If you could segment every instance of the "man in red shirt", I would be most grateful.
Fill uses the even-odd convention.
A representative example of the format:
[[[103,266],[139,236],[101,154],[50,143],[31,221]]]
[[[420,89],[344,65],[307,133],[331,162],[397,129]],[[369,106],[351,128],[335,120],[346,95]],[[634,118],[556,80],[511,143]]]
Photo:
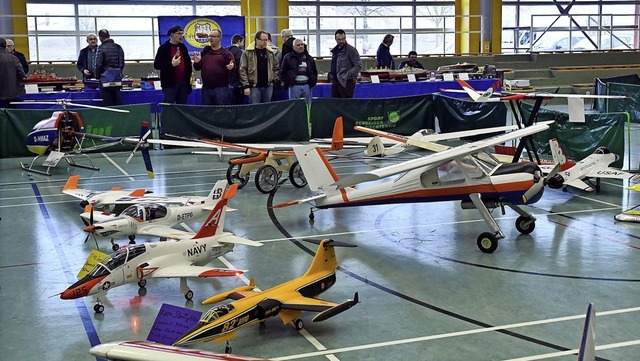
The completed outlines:
[[[154,68],[160,71],[160,78],[163,95],[163,103],[169,103],[186,104],[188,95],[190,94],[192,89],[191,84],[192,67],[191,60],[187,47],[182,43],[183,35],[183,29],[177,25],[170,28],[167,33],[170,38],[158,48],[154,62]]]
[[[210,45],[206,46],[201,53],[194,55],[194,68],[197,72],[200,69],[203,86],[201,92],[203,105],[225,105],[229,103],[229,93],[230,71],[235,67],[233,54],[227,49],[221,46],[222,35],[221,30],[215,29],[209,33],[209,39]]]

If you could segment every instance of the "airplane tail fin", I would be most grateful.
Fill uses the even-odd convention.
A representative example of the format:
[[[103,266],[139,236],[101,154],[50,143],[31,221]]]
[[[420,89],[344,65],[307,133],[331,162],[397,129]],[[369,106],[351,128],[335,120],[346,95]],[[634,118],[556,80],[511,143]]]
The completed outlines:
[[[579,350],[577,360],[580,361],[595,361],[595,308],[594,304],[589,304],[586,316]]]
[[[549,140],[550,148],[553,159],[554,164],[559,164],[564,165],[567,161],[566,155],[560,146],[558,140],[555,138],[553,138]]]
[[[338,266],[336,257],[334,247],[338,246],[343,247],[357,247],[354,245],[329,239],[324,239],[319,241],[319,245],[315,255],[311,264],[307,271],[303,277],[321,272],[325,272],[329,273],[334,271]],[[304,240],[314,243],[318,243],[318,241],[312,240]]]
[[[64,187],[63,188],[63,192],[69,190],[77,189],[77,185],[79,181],[80,177],[79,175],[75,175],[69,177]]]
[[[385,147],[380,137],[376,135],[371,140],[368,144],[366,149],[364,154],[370,157],[380,157],[384,155],[385,151]]]
[[[326,194],[339,192],[335,186],[330,186],[339,180],[338,176],[321,149],[312,143],[308,145],[298,146],[294,146],[294,151],[310,188],[313,191],[321,190]]]
[[[456,79],[463,89],[474,101],[479,102],[485,101],[491,97],[493,93],[493,88],[489,88],[483,93],[482,94],[478,92],[469,84],[464,80],[460,79]]]
[[[332,137],[331,150],[338,150],[343,149],[344,143],[343,117],[338,117],[335,122]]]
[[[227,182],[225,178],[216,182],[207,197],[209,202],[213,204],[215,204],[217,201],[219,199],[224,195],[226,186],[227,186]]]
[[[229,199],[231,199],[236,193],[238,185],[233,183],[225,193],[224,192],[227,183],[225,179],[217,182],[212,192],[214,199],[219,199],[211,212],[207,217],[198,233],[194,237],[194,239],[209,237],[222,233],[223,229],[226,212],[226,207]],[[217,197],[215,196],[217,188],[221,190]]]

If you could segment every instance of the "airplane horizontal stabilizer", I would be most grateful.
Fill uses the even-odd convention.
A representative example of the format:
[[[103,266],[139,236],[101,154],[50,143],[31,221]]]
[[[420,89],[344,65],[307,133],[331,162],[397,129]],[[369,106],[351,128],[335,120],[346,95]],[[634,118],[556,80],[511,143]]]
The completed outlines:
[[[321,312],[312,319],[312,322],[318,322],[323,321],[343,312],[347,310],[356,305],[359,301],[358,296],[358,291],[354,295],[354,299],[346,301],[338,305]]]
[[[192,277],[226,277],[237,276],[247,271],[245,270],[241,270],[221,268],[180,264],[182,265],[175,265],[159,268],[149,275],[150,277],[157,278],[169,278]]]
[[[221,243],[228,243],[239,244],[249,246],[259,247],[264,245],[261,243],[257,242],[247,239],[230,234],[228,235],[224,235],[219,238],[215,240]]]
[[[593,191],[593,188],[583,181],[579,179],[575,179],[573,180],[565,181],[564,184],[566,186],[570,186],[589,192]]]
[[[608,167],[606,168],[596,168],[592,169],[585,175],[586,177],[597,178],[622,179],[627,179],[637,177],[637,175],[614,168]]]

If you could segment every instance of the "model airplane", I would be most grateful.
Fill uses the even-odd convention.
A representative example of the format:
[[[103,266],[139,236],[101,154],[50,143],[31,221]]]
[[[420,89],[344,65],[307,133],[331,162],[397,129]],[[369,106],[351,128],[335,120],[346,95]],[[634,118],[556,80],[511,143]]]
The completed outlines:
[[[574,187],[590,193],[595,188],[596,192],[600,192],[600,184],[601,178],[622,179],[628,179],[635,180],[640,176],[608,166],[619,159],[618,155],[611,153],[607,147],[599,147],[591,154],[568,169],[564,169],[559,172],[553,177],[549,179],[549,187],[558,189],[562,188],[563,191],[567,191],[568,186]],[[555,164],[566,162],[566,156],[560,147],[558,141],[554,138],[549,141],[553,158]],[[542,172],[549,172],[552,166],[541,166]],[[591,182],[590,178],[595,178],[595,185]],[[589,184],[585,183],[586,180]]]
[[[173,345],[185,345],[214,340],[219,343],[236,337],[239,330],[249,326],[261,323],[272,317],[279,316],[284,325],[292,321],[297,330],[301,330],[304,326],[303,321],[297,318],[302,311],[320,312],[313,318],[313,322],[323,321],[347,310],[358,303],[358,292],[354,294],[354,299],[338,304],[316,298],[316,296],[333,286],[336,280],[335,270],[338,266],[334,246],[354,246],[331,240],[321,240],[316,254],[307,272],[302,276],[262,292],[254,290],[256,282],[252,279],[249,285],[241,287],[207,298],[202,304],[213,304],[228,299],[236,300],[228,304],[212,308],[201,317],[200,323],[176,341]],[[230,351],[228,344],[226,351]]]
[[[218,201],[196,236],[187,240],[170,240],[165,242],[147,243],[123,247],[100,262],[84,277],[61,293],[60,298],[65,299],[74,299],[91,295],[106,293],[109,289],[129,283],[137,282],[140,287],[145,287],[148,278],[180,278],[180,292],[184,294],[187,300],[192,300],[193,294],[187,284],[186,277],[213,277],[236,276],[245,271],[203,266],[213,259],[232,251],[236,243],[257,246],[261,244],[236,236],[229,232],[224,232],[223,228],[225,216],[225,209],[229,199],[233,197],[237,189],[237,185],[232,185]],[[104,311],[104,307],[98,298],[94,311],[100,313]]]
[[[207,360],[234,361],[266,361],[266,359],[262,359],[231,354],[225,354],[174,346],[169,346],[153,342],[145,341],[122,341],[100,344],[92,347],[89,352],[96,357],[116,361],[203,361]]]
[[[109,191],[96,191],[77,188],[80,177],[81,176],[75,175],[69,177],[63,188],[62,192],[76,198],[81,199],[80,206],[84,208],[88,205],[90,205],[97,209],[101,209],[107,206],[118,203],[122,199],[126,197],[128,199],[134,198],[139,199],[152,192],[144,189],[138,189],[130,191],[126,191],[119,187],[114,187]]]
[[[520,215],[515,222],[516,229],[524,235],[534,231],[536,218],[519,206],[535,203],[541,198],[546,180],[537,164],[532,162],[502,163],[479,157],[486,148],[548,129],[548,124],[538,124],[483,140],[470,143],[420,158],[343,178],[339,178],[325,157],[312,146],[301,146],[294,149],[312,190],[321,192],[308,198],[287,202],[273,207],[277,208],[312,201],[318,209],[397,203],[430,202],[460,200],[463,209],[474,208],[478,210],[491,231],[482,233],[477,239],[477,245],[482,252],[491,253],[498,248],[498,240],[505,237],[489,210],[500,207],[504,214],[504,206],[510,207]],[[361,183],[394,177],[392,180],[361,188],[351,186]],[[314,219],[312,208],[309,218]]]
[[[308,183],[295,157],[292,147],[300,144],[242,144],[206,139],[198,139],[166,134],[170,136],[181,139],[184,146],[201,147],[227,148],[243,151],[244,155],[229,160],[229,166],[226,173],[227,181],[231,184],[238,184],[239,188],[243,187],[249,182],[250,172],[257,170],[254,177],[256,188],[263,193],[269,193],[275,188],[283,172],[287,170],[289,179],[296,188],[303,188]],[[332,151],[344,148],[343,133],[343,122],[342,117],[338,117],[334,124],[334,128],[330,147],[322,149]]]
[[[223,194],[227,184],[226,180],[221,180],[216,183],[207,197],[190,197],[182,203],[178,204],[149,203],[145,202],[136,203],[128,207],[117,215],[110,213],[106,215],[102,212],[90,211],[81,214],[83,221],[88,221],[87,226],[84,231],[98,236],[110,238],[113,246],[113,251],[117,250],[119,246],[113,242],[113,239],[128,237],[132,244],[137,235],[148,236],[158,236],[162,242],[171,239],[186,239],[194,237],[193,233],[173,228],[176,224],[196,219],[205,214],[207,210],[211,210]]]
[[[365,155],[370,156],[386,156],[400,153],[410,146],[415,146],[435,152],[439,152],[451,148],[434,142],[480,135],[483,134],[502,133],[518,129],[518,125],[508,125],[510,126],[495,127],[471,130],[446,133],[436,133],[432,130],[427,129],[423,129],[416,132],[409,137],[392,133],[359,126],[354,126],[355,130],[361,131],[374,136],[369,142],[365,151]],[[390,147],[386,147],[382,139],[383,138],[396,142]],[[507,159],[499,159],[504,162],[511,162],[511,156]]]
[[[153,178],[153,171],[148,150],[147,138],[151,134],[148,122],[142,122],[142,129],[139,137],[109,137],[85,133],[83,121],[78,113],[67,109],[68,105],[93,108],[116,112],[129,112],[125,110],[70,103],[66,98],[53,102],[29,102],[40,104],[58,104],[62,106],[62,110],[53,112],[52,116],[37,123],[27,137],[27,149],[36,155],[29,165],[20,163],[22,169],[39,174],[50,176],[50,169],[55,167],[62,158],[71,166],[94,170],[100,170],[94,164],[86,153],[119,144],[130,144],[135,146],[134,152],[139,149],[142,153],[149,178]],[[43,164],[47,171],[43,171],[33,168],[36,161],[46,155],[46,159]],[[75,156],[83,156],[88,160],[89,164],[76,163]],[[85,141],[92,141],[94,145],[85,147]],[[131,161],[131,155],[126,162]],[[102,143],[96,145],[95,141]]]

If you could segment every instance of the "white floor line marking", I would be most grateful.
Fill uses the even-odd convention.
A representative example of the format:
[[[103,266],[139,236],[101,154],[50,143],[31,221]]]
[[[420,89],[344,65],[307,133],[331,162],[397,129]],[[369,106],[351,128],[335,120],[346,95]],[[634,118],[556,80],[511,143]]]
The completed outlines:
[[[114,161],[105,153],[99,153],[102,155],[111,163],[124,175],[128,177],[130,181],[135,181],[135,178],[129,174]]]
[[[563,356],[576,355],[579,351],[579,349],[570,350],[538,355],[530,356],[519,358],[504,360],[502,361],[529,361],[545,359],[558,357]],[[597,350],[603,350],[608,349],[625,347],[632,346],[640,344],[640,339],[631,341],[602,345],[594,347]]]
[[[501,330],[553,323],[580,319],[584,319],[585,314],[561,317],[550,319],[511,324],[478,329],[426,336],[390,341],[362,345],[307,353],[274,358],[270,360],[279,361],[292,360],[338,353],[342,353],[368,349],[399,345],[404,344],[428,341],[432,340],[455,337],[477,334]],[[597,312],[596,317],[631,312],[636,312],[640,311],[640,307],[631,308],[600,312]]]

